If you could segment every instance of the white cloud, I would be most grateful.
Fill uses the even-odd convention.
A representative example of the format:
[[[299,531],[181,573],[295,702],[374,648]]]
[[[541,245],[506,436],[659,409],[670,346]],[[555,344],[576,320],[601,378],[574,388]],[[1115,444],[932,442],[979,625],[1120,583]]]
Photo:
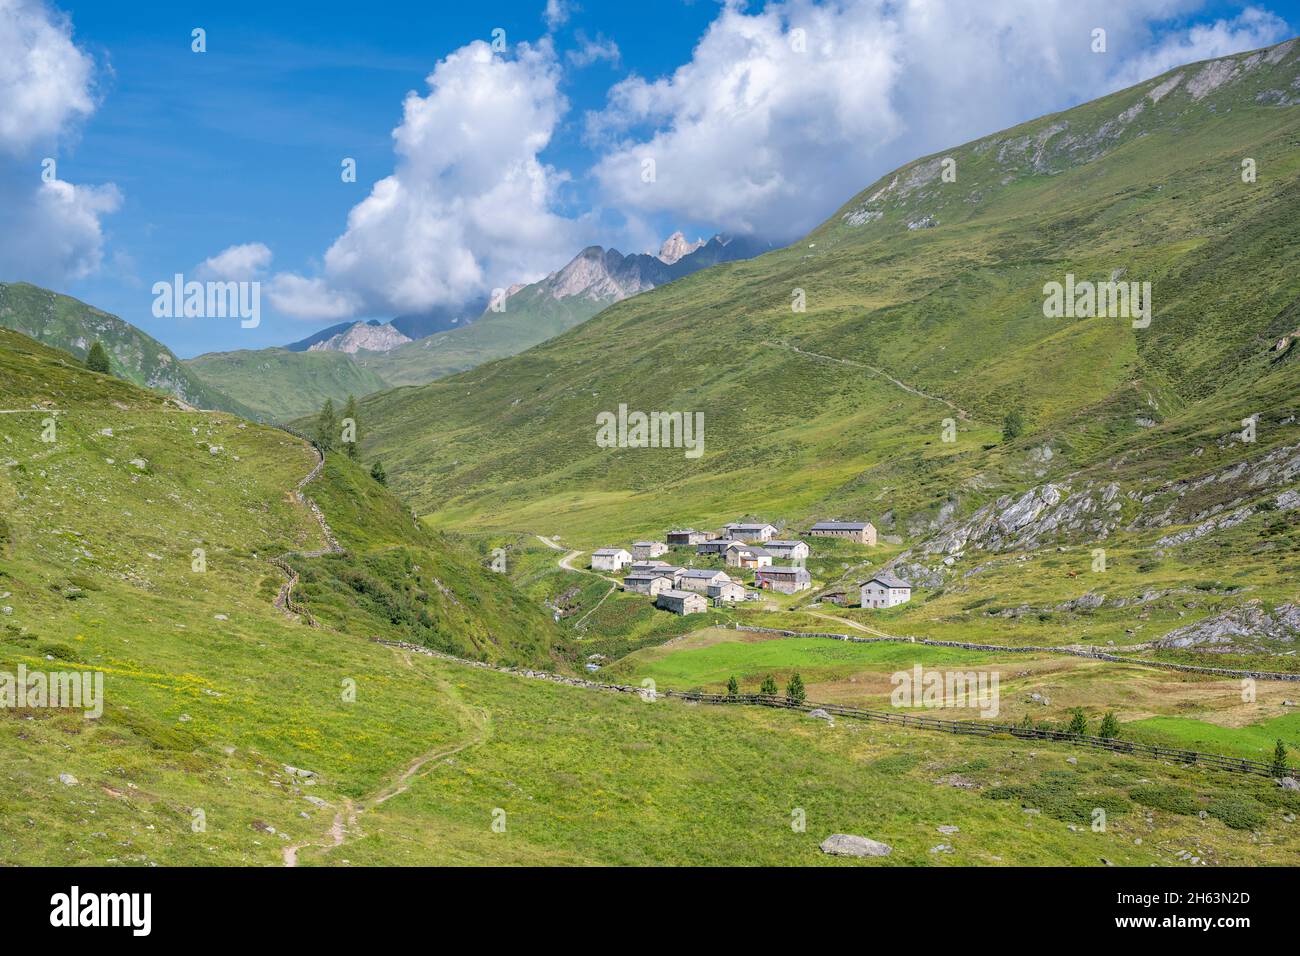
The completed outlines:
[[[273,277],[265,289],[268,300],[277,311],[294,319],[339,321],[356,315],[361,306],[360,301],[348,292],[331,289],[324,279],[318,278],[306,278],[289,273],[279,273]]]
[[[569,20],[572,10],[569,0],[547,0],[543,16],[549,30],[554,30]]]
[[[753,12],[734,0],[726,5],[695,47],[691,59],[668,76],[651,81],[634,75],[611,88],[605,108],[587,116],[588,138],[603,151],[593,171],[608,202],[623,209],[710,222],[724,229],[788,238],[801,234],[883,173],[914,158],[1108,92],[1122,73],[1158,73],[1171,60],[1217,55],[1275,40],[1275,19],[1257,12],[1165,40],[1161,55],[1141,58],[1170,20],[1201,8],[1203,0],[1036,0],[1032,3],[970,3],[966,0],[842,0],[818,6],[804,0],[773,3]],[[1099,55],[1089,49],[1094,27],[1107,29],[1108,53]],[[644,159],[655,160],[655,182],[643,182]]]
[[[325,253],[323,275],[314,282],[291,282],[287,276],[277,277],[285,310],[302,317],[339,318],[350,304],[357,314],[413,313],[439,305],[461,303],[501,287],[538,278],[559,265],[583,240],[581,224],[552,212],[563,175],[539,160],[567,106],[558,88],[560,73],[552,46],[545,40],[536,45],[519,44],[511,57],[494,53],[486,42],[476,41],[448,55],[427,78],[428,94],[408,93],[402,122],[393,132],[397,161],[394,173],[376,183],[367,197],[350,211],[346,230]]]
[[[93,112],[94,60],[73,42],[71,22],[38,0],[0,0],[0,277],[50,283],[83,277],[98,270],[104,257],[103,217],[119,209],[123,198],[115,185],[89,186],[74,184],[57,178],[58,143],[75,132],[78,124]],[[57,160],[53,167],[44,167],[44,158]]]
[[[253,242],[229,247],[199,264],[195,270],[197,278],[204,280],[238,281],[255,279],[269,267],[273,256],[271,249],[261,242]]]
[[[621,52],[617,44],[612,40],[608,39],[602,34],[598,34],[595,39],[588,38],[582,31],[578,31],[576,39],[579,45],[577,49],[567,52],[567,60],[576,67],[583,68],[603,59],[616,67],[621,59]]]
[[[94,70],[94,60],[73,43],[71,26],[66,19],[50,10],[39,0],[0,0],[0,149],[17,155],[34,145],[55,139],[71,124],[91,114],[94,108],[91,86]]]

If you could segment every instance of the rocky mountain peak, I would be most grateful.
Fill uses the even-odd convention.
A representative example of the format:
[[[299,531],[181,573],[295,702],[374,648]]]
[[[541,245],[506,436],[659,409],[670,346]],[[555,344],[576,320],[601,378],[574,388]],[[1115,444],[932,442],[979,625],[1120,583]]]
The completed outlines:
[[[662,243],[657,257],[666,264],[671,265],[705,245],[705,240],[698,239],[693,243],[687,241],[681,230],[675,232]]]

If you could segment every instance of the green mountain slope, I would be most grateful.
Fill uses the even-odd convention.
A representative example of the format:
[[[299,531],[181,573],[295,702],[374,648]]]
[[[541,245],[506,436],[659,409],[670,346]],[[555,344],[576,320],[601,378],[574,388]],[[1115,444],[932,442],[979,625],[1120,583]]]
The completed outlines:
[[[364,395],[387,388],[389,384],[372,371],[357,364],[346,353],[329,351],[293,352],[282,348],[209,353],[185,361],[185,365],[204,381],[241,402],[262,419],[284,421],[318,410],[328,397],[341,404],[350,395]]]
[[[217,409],[251,417],[251,409],[203,381],[186,367],[167,347],[124,320],[72,298],[25,283],[0,284],[0,326],[18,331],[83,359],[94,342],[101,341],[108,353],[113,373],[137,385],[169,393],[196,407]]]
[[[1117,613],[1099,636],[1086,619],[1048,613],[1092,588],[1140,595],[1150,582],[1172,589],[1230,577],[1246,582],[1265,609],[1294,599],[1295,534],[1285,529],[1262,551],[1259,538],[1292,506],[1299,442],[1296,351],[1274,347],[1300,325],[1300,57],[1290,41],[1265,51],[1191,65],[1116,94],[910,164],[869,187],[805,240],[754,260],[716,267],[615,305],[594,319],[530,351],[427,386],[376,395],[363,402],[366,456],[382,458],[396,487],[439,527],[559,531],[578,548],[629,542],[676,525],[714,526],[750,514],[797,529],[818,518],[860,516],[903,541],[887,555],[929,593],[900,613],[899,626],[993,634],[1020,641],[1126,636]],[[1155,306],[1149,327],[1121,317],[1047,318],[1044,286],[1068,276],[1151,282]],[[691,459],[680,449],[599,447],[596,417],[622,404],[634,410],[704,412],[705,452]],[[1044,623],[972,612],[975,600],[1038,608]],[[1107,577],[1076,579],[1095,543],[1114,550]],[[1053,569],[1016,560],[1050,546],[1076,550]],[[1002,417],[1012,408],[1024,413],[1025,435],[1001,442]],[[1242,520],[1198,533],[1200,524],[1244,507]],[[1254,443],[1234,437],[1254,414],[1259,422]],[[1242,182],[1245,158],[1254,160],[1258,181]],[[947,158],[955,161],[956,181],[943,178]]]

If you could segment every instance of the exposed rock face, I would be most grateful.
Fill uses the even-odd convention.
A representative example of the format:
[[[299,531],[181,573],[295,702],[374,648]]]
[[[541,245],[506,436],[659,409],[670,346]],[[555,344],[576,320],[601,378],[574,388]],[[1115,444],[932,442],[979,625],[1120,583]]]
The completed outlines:
[[[1031,549],[1050,539],[1074,533],[1083,533],[1093,541],[1105,539],[1119,525],[1119,486],[1113,483],[1103,485],[1087,484],[1080,491],[1072,493],[1071,485],[1050,483],[1030,489],[1018,498],[1004,496],[975,512],[971,517],[950,527],[923,545],[922,554],[955,554],[969,548],[997,552],[1013,549]]]
[[[1268,651],[1270,644],[1295,643],[1300,636],[1300,605],[1282,604],[1268,611],[1259,600],[1252,600],[1197,622],[1175,629],[1155,643],[1158,648],[1193,648],[1200,651],[1213,652]]]
[[[412,340],[389,324],[372,325],[364,322],[357,322],[345,330],[329,338],[309,346],[308,351],[337,351],[353,354],[360,350],[385,352]]]
[[[664,241],[659,250],[658,258],[666,264],[671,265],[705,245],[705,241],[699,238],[693,243],[688,242],[681,231],[678,231]]]
[[[832,834],[819,846],[823,852],[830,855],[858,857],[879,857],[888,856],[892,851],[892,847],[880,842],[861,836],[845,834]]]

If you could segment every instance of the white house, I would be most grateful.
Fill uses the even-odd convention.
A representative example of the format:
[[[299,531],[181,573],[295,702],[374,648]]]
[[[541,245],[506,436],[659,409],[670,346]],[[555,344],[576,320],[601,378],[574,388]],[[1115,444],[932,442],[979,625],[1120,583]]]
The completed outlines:
[[[592,552],[591,565],[592,570],[617,571],[631,563],[633,558],[630,552],[621,548],[603,548]]]
[[[911,585],[886,571],[861,583],[861,606],[865,608],[887,608],[909,601],[911,596]]]

